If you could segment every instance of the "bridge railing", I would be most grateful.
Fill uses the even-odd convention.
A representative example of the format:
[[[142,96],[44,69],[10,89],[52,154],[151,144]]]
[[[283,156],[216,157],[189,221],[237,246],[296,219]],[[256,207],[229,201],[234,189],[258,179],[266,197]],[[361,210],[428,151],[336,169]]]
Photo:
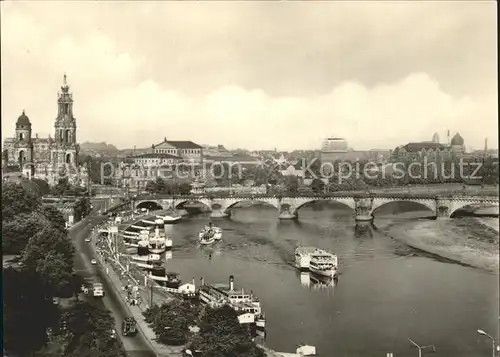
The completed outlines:
[[[226,192],[222,193],[200,193],[184,195],[147,195],[135,196],[132,200],[163,199],[186,199],[191,200],[213,198],[245,198],[249,199],[286,197],[295,198],[305,198],[316,197],[320,198],[337,197],[392,197],[397,198],[414,197],[425,198],[448,197],[489,197],[493,198],[499,196],[498,188],[479,189],[472,189],[468,188],[460,189],[448,189],[438,190],[434,188],[427,190],[421,187],[417,189],[413,188],[389,191],[387,190],[366,190],[333,192],[319,192],[315,193],[311,192],[283,193],[230,193]]]

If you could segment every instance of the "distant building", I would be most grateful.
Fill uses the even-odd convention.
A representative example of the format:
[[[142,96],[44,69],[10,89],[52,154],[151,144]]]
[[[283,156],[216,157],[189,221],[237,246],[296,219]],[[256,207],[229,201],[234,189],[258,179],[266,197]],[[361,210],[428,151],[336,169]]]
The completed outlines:
[[[467,153],[464,143],[464,140],[458,132],[451,140],[449,145],[439,143],[439,136],[436,132],[433,136],[432,141],[416,142],[412,142],[398,147],[393,150],[391,156],[391,161],[395,162],[408,159],[415,160],[426,158],[431,161],[443,159],[445,160],[450,159],[456,159],[470,157],[473,155]]]
[[[134,164],[138,166],[149,167],[158,167],[164,165],[168,165],[177,164],[183,161],[183,158],[179,156],[170,154],[149,153],[143,154],[130,157],[129,159],[133,160]]]
[[[233,165],[238,165],[245,166],[250,165],[254,166],[258,164],[259,161],[258,158],[251,156],[210,156],[206,155],[204,158],[204,164],[210,165],[216,163],[223,163]]]
[[[196,163],[202,163],[203,159],[203,147],[191,141],[168,141],[165,137],[164,140],[156,145],[152,145],[152,153],[157,154],[168,154],[177,156],[181,157],[184,161],[193,161]]]
[[[215,146],[204,145],[203,147],[203,151],[204,157],[208,156],[215,157],[229,157],[234,155],[226,149],[223,145],[219,145]]]
[[[390,157],[390,150],[380,150],[376,149],[370,150],[353,150],[348,147],[348,143],[344,138],[326,138],[322,144],[320,158],[323,163],[339,161],[343,162],[368,161],[380,163],[388,161]]]

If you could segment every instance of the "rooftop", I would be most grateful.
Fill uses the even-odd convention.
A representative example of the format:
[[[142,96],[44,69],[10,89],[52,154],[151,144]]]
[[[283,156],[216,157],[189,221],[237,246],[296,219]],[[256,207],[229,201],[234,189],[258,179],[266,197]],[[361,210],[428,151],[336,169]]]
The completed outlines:
[[[440,149],[441,150],[445,148],[445,146],[441,144],[432,142],[415,142],[413,143],[409,143],[403,146],[404,149],[409,152],[417,152],[423,150],[421,149],[426,149],[426,150],[430,149],[437,150],[435,149]]]
[[[129,157],[129,158],[133,159],[148,158],[170,159],[182,159],[182,158],[176,155],[159,153],[144,153],[146,154],[142,154]]]
[[[176,148],[177,149],[202,149],[202,146],[199,145],[191,141],[172,141],[166,139],[166,137],[163,141],[155,145],[153,145],[153,149],[154,148],[162,144],[166,143]]]

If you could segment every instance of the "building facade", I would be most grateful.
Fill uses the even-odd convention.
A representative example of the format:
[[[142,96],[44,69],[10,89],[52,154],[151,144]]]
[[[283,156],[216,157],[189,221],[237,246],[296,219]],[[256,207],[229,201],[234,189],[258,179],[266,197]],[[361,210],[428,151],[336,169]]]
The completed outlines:
[[[165,137],[164,140],[156,145],[152,145],[152,153],[157,154],[167,154],[174,155],[180,157],[185,161],[188,161],[201,164],[203,160],[203,147],[191,141],[168,141]]]
[[[367,161],[379,163],[383,163],[388,161],[390,157],[390,151],[388,150],[377,149],[367,150],[354,150],[348,147],[348,142],[342,138],[336,138],[328,138],[323,141],[320,154],[321,162],[326,163],[332,163],[337,161],[344,162]]]
[[[74,185],[86,186],[88,182],[87,168],[79,166],[78,158],[80,149],[77,140],[76,134],[77,130],[76,119],[73,114],[73,98],[69,90],[66,75],[64,75],[63,84],[59,93],[57,102],[58,110],[54,125],[54,138],[39,138],[37,133],[32,138],[32,124],[24,110],[18,118],[15,129],[15,138],[5,138],[3,156],[5,165],[12,166],[18,166],[24,177],[42,179],[52,185],[57,184],[60,179],[67,177],[69,182]]]
[[[412,142],[405,145],[399,146],[392,151],[391,156],[391,161],[394,162],[411,160],[413,161],[418,160],[422,160],[425,158],[429,161],[449,160],[469,157],[472,155],[467,154],[464,143],[464,140],[458,132],[455,135],[448,144],[443,144],[439,143],[439,136],[436,132],[432,137],[432,141],[416,142]]]

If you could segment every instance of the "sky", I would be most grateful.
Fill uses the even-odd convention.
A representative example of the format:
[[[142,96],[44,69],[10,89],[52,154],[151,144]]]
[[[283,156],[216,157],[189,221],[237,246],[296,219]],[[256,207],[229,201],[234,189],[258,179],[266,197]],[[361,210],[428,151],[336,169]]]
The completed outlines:
[[[74,97],[74,111],[78,127],[78,141],[107,142],[121,148],[146,147],[164,140],[191,140],[200,144],[221,144],[231,148],[294,150],[299,149],[318,149],[325,137],[344,137],[353,149],[390,149],[409,142],[430,140],[437,131],[444,143],[448,131],[462,135],[468,148],[483,149],[486,136],[490,148],[498,148],[497,57],[496,5],[494,1],[374,2],[257,1],[133,2],[20,2],[1,2],[1,60],[2,138],[13,135],[17,119],[24,109],[39,136],[53,135],[57,95],[65,72]]]

